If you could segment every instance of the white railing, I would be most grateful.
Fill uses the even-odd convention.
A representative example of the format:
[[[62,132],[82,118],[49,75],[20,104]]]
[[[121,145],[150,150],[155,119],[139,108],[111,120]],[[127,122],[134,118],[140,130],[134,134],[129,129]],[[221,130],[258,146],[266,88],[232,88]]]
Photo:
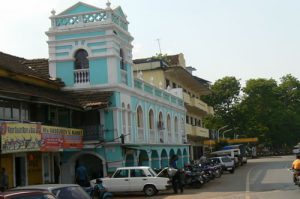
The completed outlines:
[[[138,128],[137,137],[137,142],[140,143],[144,143],[145,139],[144,134],[144,129],[142,128]]]
[[[164,132],[165,131],[161,130],[160,129],[159,134],[158,139],[159,137],[158,142],[159,143],[165,143]]]
[[[168,144],[173,143],[171,131],[168,131],[167,136],[167,142],[170,143]]]
[[[90,80],[89,69],[76,69],[78,70],[74,70],[74,83],[77,84],[86,84],[90,82]]]
[[[179,134],[178,132],[175,132],[174,143],[179,144],[180,143],[180,139]]]
[[[131,126],[128,126],[127,129],[127,133],[125,137],[126,143],[131,143],[132,142],[131,137]]]
[[[155,135],[155,131],[152,129],[150,129],[149,134],[149,143],[151,144],[155,144],[156,142]]]

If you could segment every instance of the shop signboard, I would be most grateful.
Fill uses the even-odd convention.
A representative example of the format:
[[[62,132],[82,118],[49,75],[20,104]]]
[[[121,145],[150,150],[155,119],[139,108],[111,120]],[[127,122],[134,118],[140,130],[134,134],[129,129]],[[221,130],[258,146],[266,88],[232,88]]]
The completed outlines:
[[[41,140],[41,125],[36,123],[34,124],[28,123],[6,122],[0,122],[0,131],[2,136],[1,137],[1,143],[2,153],[12,153],[19,152],[34,151],[38,151],[40,150]]]
[[[60,151],[64,149],[74,149],[82,148],[83,144],[83,139],[82,141],[83,134],[83,130],[79,129],[66,128],[62,127],[48,126],[44,126],[43,124],[42,128],[42,132],[41,137],[42,138],[41,151]]]

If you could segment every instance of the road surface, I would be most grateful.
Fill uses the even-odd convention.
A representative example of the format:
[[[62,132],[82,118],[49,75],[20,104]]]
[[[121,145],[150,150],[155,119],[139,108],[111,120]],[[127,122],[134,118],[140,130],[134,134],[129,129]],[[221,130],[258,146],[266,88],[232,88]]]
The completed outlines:
[[[252,159],[248,160],[248,164],[238,168],[234,174],[224,173],[222,177],[209,182],[199,189],[185,189],[183,194],[173,194],[172,190],[161,192],[155,196],[151,197],[151,199],[225,199],[292,199],[300,197],[300,188],[296,186],[292,183],[292,173],[288,170],[295,156],[277,156],[275,157]],[[117,195],[114,199],[119,199],[123,198],[126,199],[131,198],[135,199],[146,198],[142,193],[135,193],[133,194],[125,194]]]

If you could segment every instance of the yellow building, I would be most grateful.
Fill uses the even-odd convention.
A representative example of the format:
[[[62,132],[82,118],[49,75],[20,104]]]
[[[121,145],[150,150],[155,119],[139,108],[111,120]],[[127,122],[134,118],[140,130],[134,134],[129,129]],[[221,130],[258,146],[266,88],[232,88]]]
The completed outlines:
[[[213,114],[213,108],[209,106],[199,98],[203,95],[206,95],[210,93],[210,82],[195,76],[191,73],[196,69],[186,66],[183,54],[168,56],[161,59],[159,58],[152,58],[138,59],[134,60],[134,73],[136,77],[142,79],[147,82],[162,89],[165,89],[169,92],[183,98],[185,103],[186,113],[185,129],[181,129],[184,133],[183,139],[190,145],[190,157],[192,160],[199,159],[203,154],[204,140],[209,139],[209,129],[205,128],[203,123],[203,119],[210,114]]]

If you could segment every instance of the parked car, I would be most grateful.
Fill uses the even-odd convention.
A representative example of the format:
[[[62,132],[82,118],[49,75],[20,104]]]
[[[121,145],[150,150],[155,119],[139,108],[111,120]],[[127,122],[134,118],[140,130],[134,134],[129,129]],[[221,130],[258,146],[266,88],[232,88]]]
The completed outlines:
[[[38,190],[10,190],[12,191],[8,191],[0,193],[0,199],[56,199],[56,197],[51,193],[48,192],[50,191]]]
[[[163,177],[167,168],[163,169],[158,175],[152,168],[145,166],[139,166],[135,167],[124,167],[118,168],[110,178],[102,178],[103,184],[109,192],[144,192],[146,196],[152,196],[156,194],[161,190],[165,190],[171,187],[171,180],[167,177]],[[95,183],[96,179],[91,181],[92,187]]]
[[[222,165],[223,171],[229,171],[230,173],[234,173],[235,169],[235,164],[233,160],[229,157],[228,156],[225,156],[221,157],[215,157],[208,159],[214,162],[218,163]]]
[[[41,184],[39,185],[32,185],[14,188],[13,190],[43,190],[47,191],[51,193],[58,199],[90,199],[90,197],[85,191],[83,188],[76,184]]]

